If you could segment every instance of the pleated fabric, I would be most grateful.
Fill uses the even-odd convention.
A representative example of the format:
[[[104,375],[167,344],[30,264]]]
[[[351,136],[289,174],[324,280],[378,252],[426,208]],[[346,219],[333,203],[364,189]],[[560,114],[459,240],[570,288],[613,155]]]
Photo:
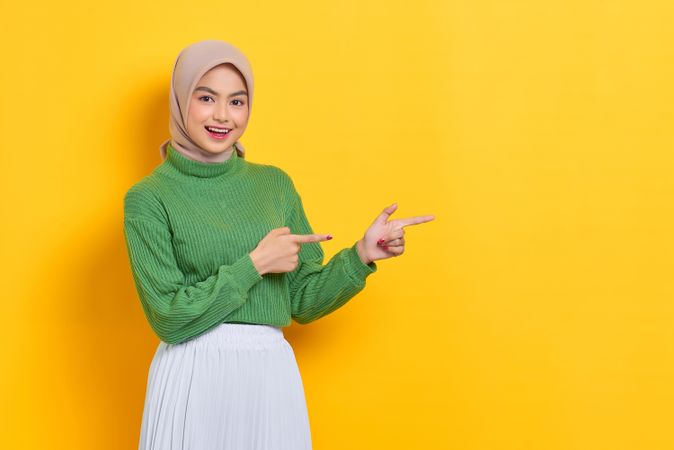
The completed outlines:
[[[179,344],[160,342],[150,365],[138,450],[308,450],[312,448],[309,421],[303,385],[293,349],[284,336],[282,328],[268,325],[232,323],[223,323],[197,337]]]

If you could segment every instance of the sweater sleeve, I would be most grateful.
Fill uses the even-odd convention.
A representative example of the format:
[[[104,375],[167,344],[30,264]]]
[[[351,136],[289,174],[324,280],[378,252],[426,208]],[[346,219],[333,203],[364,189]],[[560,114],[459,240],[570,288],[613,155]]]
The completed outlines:
[[[157,199],[149,200],[150,195],[130,190],[125,197],[124,212],[124,233],[134,281],[145,315],[156,335],[167,344],[176,344],[190,339],[221,323],[226,317],[245,303],[250,289],[263,278],[257,271],[248,252],[230,265],[221,265],[216,273],[201,281],[187,285],[184,275],[178,267],[173,250],[172,235]]]
[[[331,258],[327,264],[323,265],[324,255],[320,243],[304,243],[301,247],[298,257],[298,266],[294,271],[286,273],[289,286],[291,305],[291,316],[298,323],[305,324],[318,319],[338,309],[365,287],[365,280],[371,274],[377,271],[377,266],[374,261],[369,264],[364,264],[358,255],[355,242],[351,247],[342,249]],[[293,188],[290,201],[287,225],[293,234],[314,234],[313,230],[306,216],[301,198]]]

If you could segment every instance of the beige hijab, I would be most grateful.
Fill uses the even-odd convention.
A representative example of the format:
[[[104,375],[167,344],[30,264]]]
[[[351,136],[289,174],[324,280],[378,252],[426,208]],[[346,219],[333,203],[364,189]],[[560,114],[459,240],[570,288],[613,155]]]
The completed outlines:
[[[171,138],[163,142],[160,146],[160,152],[162,159],[166,158],[168,144],[184,153],[194,153],[199,151],[199,147],[190,137],[187,131],[187,120],[188,102],[199,80],[208,70],[222,63],[232,63],[239,71],[245,80],[248,94],[249,117],[253,95],[253,75],[251,66],[245,55],[233,45],[219,40],[204,40],[190,45],[182,50],[177,57],[172,74],[169,100],[170,104],[169,130]],[[239,157],[244,157],[245,149],[238,140],[234,144]]]

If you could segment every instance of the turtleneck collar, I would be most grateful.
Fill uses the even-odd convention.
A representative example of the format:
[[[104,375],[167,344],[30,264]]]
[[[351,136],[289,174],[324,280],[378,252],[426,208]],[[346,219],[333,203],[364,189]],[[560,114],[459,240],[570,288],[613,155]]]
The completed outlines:
[[[228,176],[237,172],[243,163],[243,159],[238,154],[235,148],[229,159],[222,162],[212,163],[202,162],[189,158],[178,151],[169,143],[167,146],[167,153],[166,160],[169,165],[179,172],[185,175],[201,178],[213,178],[227,175]]]

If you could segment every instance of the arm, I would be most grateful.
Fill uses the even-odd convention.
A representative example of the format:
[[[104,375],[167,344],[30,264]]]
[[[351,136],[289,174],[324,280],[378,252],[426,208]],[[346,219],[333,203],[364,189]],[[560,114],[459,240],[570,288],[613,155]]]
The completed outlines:
[[[222,322],[226,317],[246,302],[249,289],[262,279],[251,260],[249,254],[245,254],[231,265],[221,265],[215,274],[192,285],[186,284],[184,274],[180,271],[174,256],[170,230],[156,200],[150,200],[148,195],[130,191],[125,198],[124,232],[134,280],[145,315],[154,331],[162,341],[171,344],[183,342]]]
[[[298,266],[294,271],[286,273],[291,301],[291,315],[298,323],[305,324],[331,313],[343,305],[365,287],[365,279],[377,270],[377,263],[364,264],[357,252],[357,242],[348,248],[342,249],[331,258],[326,265],[323,265],[324,254],[319,242],[303,244],[298,255]],[[313,234],[313,230],[308,221],[299,195],[293,188],[287,216],[289,220],[287,224],[293,234]]]

